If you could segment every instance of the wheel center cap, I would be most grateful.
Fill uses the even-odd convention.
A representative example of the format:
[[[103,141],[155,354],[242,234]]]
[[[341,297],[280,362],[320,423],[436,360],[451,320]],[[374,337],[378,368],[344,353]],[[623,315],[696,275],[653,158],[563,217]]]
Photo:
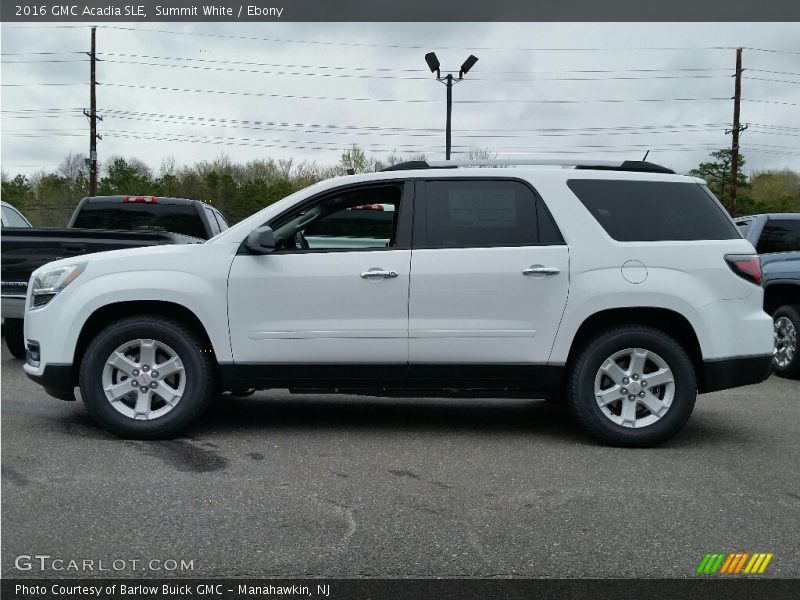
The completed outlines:
[[[141,372],[136,378],[138,385],[145,387],[149,386],[152,380],[153,380],[149,373]]]
[[[628,386],[629,391],[635,394],[639,393],[641,390],[641,384],[637,381],[632,381]]]

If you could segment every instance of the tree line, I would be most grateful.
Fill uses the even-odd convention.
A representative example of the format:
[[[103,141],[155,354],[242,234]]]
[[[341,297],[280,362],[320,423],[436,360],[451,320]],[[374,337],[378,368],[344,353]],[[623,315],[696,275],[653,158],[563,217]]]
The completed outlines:
[[[376,171],[390,165],[409,160],[425,160],[425,155],[393,155],[383,158],[368,154],[356,145],[343,151],[337,164],[327,166],[305,161],[262,159],[241,163],[234,162],[225,154],[212,161],[201,161],[191,165],[178,165],[176,158],[167,158],[156,171],[138,158],[112,157],[103,166],[98,184],[98,195],[147,195],[181,197],[200,199],[218,208],[232,224],[286,196],[319,181],[351,172],[360,173]],[[50,172],[43,170],[32,176],[2,174],[2,199],[19,208],[35,226],[64,226],[79,200],[88,194],[88,172],[84,156],[70,153],[56,170]],[[765,212],[800,212],[800,173],[788,169],[758,171],[745,175],[745,159],[740,154],[737,202],[737,216]],[[708,161],[703,162],[688,173],[706,179],[711,190],[726,204],[729,191],[731,158],[729,149],[711,153]],[[495,154],[487,149],[473,149],[467,158],[495,158]]]

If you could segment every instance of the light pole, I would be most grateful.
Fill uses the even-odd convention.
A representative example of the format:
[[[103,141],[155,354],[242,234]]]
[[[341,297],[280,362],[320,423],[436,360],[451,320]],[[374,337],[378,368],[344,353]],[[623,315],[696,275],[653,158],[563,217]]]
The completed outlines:
[[[435,73],[437,81],[444,83],[447,89],[446,128],[446,160],[450,160],[451,154],[451,125],[452,103],[452,88],[454,84],[462,81],[464,75],[468,73],[478,60],[474,55],[470,55],[463,63],[458,73],[458,78],[455,79],[452,72],[448,72],[443,78],[440,69],[440,62],[434,52],[430,52],[425,55],[425,60],[432,73]]]

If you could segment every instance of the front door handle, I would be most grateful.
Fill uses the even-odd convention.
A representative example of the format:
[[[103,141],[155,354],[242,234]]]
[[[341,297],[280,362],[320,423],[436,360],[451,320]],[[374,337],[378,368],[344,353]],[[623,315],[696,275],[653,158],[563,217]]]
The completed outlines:
[[[377,269],[371,269],[360,273],[361,278],[368,279],[383,279],[394,278],[398,277],[398,272],[391,270],[384,270],[376,268]]]
[[[522,274],[530,276],[533,275],[554,275],[560,273],[560,269],[556,267],[532,266],[522,270]]]

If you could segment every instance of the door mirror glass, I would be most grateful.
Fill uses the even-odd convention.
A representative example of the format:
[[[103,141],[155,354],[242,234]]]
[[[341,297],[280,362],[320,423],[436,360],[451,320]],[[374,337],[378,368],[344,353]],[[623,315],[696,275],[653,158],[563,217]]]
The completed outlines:
[[[252,231],[245,240],[245,247],[250,251],[257,254],[265,254],[273,252],[275,248],[275,236],[273,230],[268,226],[262,226]]]

